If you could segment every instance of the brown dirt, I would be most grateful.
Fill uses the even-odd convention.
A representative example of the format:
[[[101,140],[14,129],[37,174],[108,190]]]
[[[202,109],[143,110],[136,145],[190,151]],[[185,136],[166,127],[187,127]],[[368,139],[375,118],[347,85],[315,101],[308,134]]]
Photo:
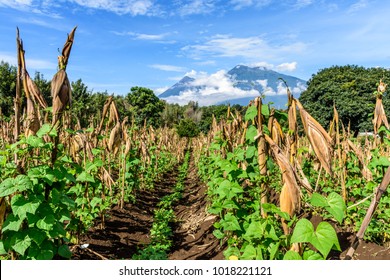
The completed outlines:
[[[173,171],[167,173],[155,185],[154,190],[142,190],[137,192],[135,204],[127,203],[122,210],[117,206],[109,211],[105,228],[101,230],[99,222],[80,239],[80,244],[89,244],[88,249],[82,249],[78,246],[72,246],[73,259],[77,260],[86,259],[131,259],[132,255],[149,243],[149,234],[153,221],[154,209],[161,198],[170,193],[176,183],[178,171],[176,167]],[[197,170],[192,159],[191,159],[187,177],[185,181],[185,190],[182,198],[174,208],[177,220],[173,225],[174,232],[172,249],[169,255],[169,260],[213,260],[224,259],[223,254],[224,247],[220,246],[220,241],[213,236],[213,224],[217,218],[207,213],[207,201],[206,196],[207,186],[201,182],[197,174]],[[390,260],[390,247],[369,243],[363,241],[356,250],[353,259],[360,260]],[[344,258],[354,238],[354,233],[339,228],[334,224],[339,240],[342,252],[332,251],[328,258],[334,260],[339,260]],[[322,217],[306,217],[311,220],[315,227],[322,221]]]
[[[220,245],[220,241],[213,236],[213,225],[217,217],[207,213],[206,209],[207,205],[207,200],[206,196],[207,186],[200,182],[194,162],[191,160],[187,178],[185,182],[186,188],[181,201],[175,208],[176,217],[178,221],[175,228],[175,232],[173,249],[168,258],[172,260],[197,260],[224,259],[222,252],[224,252]]]
[[[161,198],[170,193],[176,183],[178,171],[176,167],[173,171],[167,173],[155,185],[154,190],[142,190],[137,193],[135,204],[127,203],[122,210],[117,206],[110,210],[105,224],[105,228],[101,230],[99,222],[80,239],[80,244],[89,244],[88,249],[82,249],[78,246],[72,246],[73,259],[77,260],[86,259],[131,259],[132,255],[150,242],[149,233],[153,223],[154,209]],[[219,241],[213,235],[213,224],[217,218],[206,213],[206,186],[200,182],[193,160],[191,160],[185,184],[185,189],[182,200],[174,207],[177,220],[174,224],[173,248],[169,255],[169,259],[223,259],[222,250],[219,245]]]
[[[176,185],[177,167],[172,172],[166,173],[159,182],[155,184],[155,189],[151,190],[141,190],[136,193],[136,204],[128,203],[123,206],[123,210],[116,206],[108,212],[108,216],[105,223],[105,228],[101,229],[101,223],[98,221],[95,227],[91,228],[87,233],[80,238],[80,244],[89,244],[88,250],[81,249],[77,246],[73,246],[73,259],[102,259],[102,257],[109,259],[130,259],[133,254],[136,253],[139,247],[149,243],[149,233],[153,223],[154,210],[161,197],[170,194],[173,186]]]

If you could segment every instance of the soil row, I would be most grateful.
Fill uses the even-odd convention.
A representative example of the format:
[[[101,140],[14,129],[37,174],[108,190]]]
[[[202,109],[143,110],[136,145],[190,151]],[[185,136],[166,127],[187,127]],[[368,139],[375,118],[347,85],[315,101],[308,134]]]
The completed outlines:
[[[101,229],[98,220],[96,225],[80,238],[80,244],[88,244],[88,249],[82,249],[78,246],[72,247],[73,255],[72,259],[114,259],[130,259],[140,249],[148,245],[150,241],[149,233],[153,223],[154,210],[162,197],[170,194],[177,181],[178,171],[177,167],[170,172],[164,174],[160,180],[156,182],[153,190],[139,190],[136,195],[135,203],[126,203],[122,209],[116,206],[108,212],[108,216],[105,222],[105,228]],[[191,156],[187,177],[185,181],[185,188],[182,199],[174,206],[176,221],[173,225],[174,234],[172,251],[169,255],[169,259],[175,260],[196,259],[223,259],[222,251],[219,242],[212,233],[216,217],[207,214],[206,186],[201,182],[197,174],[197,169]]]

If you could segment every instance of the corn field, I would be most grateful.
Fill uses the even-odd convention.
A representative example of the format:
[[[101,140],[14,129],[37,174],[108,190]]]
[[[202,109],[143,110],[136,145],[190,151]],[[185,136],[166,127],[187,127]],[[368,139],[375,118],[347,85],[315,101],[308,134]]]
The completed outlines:
[[[350,250],[344,257],[350,259],[362,240],[386,246],[390,240],[390,197],[386,191],[390,176],[387,171],[390,165],[389,126],[382,103],[382,97],[387,85],[381,80],[377,89],[373,126],[374,136],[369,135],[353,138],[347,126],[339,121],[336,107],[330,109],[335,117],[326,131],[287,89],[286,101],[289,107],[285,111],[275,110],[258,97],[249,104],[244,115],[229,109],[219,123],[214,117],[210,132],[191,139],[180,138],[174,129],[137,126],[132,119],[121,118],[113,97],[109,97],[101,110],[101,119],[84,128],[73,121],[69,109],[72,105],[71,86],[66,72],[76,31],[75,27],[68,35],[58,59],[58,71],[51,80],[52,108],[48,106],[27,70],[23,43],[17,31],[18,72],[16,95],[14,99],[14,115],[9,122],[0,116],[0,221],[1,233],[0,254],[11,259],[71,259],[75,246],[80,246],[82,238],[92,228],[106,229],[112,208],[125,210],[128,205],[140,203],[138,194],[146,190],[155,194],[159,192],[157,182],[164,182],[166,173],[177,174],[171,190],[161,197],[154,211],[149,243],[142,245],[138,252],[127,257],[135,259],[166,259],[175,245],[175,234],[170,224],[185,222],[178,220],[179,214],[174,210],[183,198],[190,171],[195,168],[197,183],[206,187],[204,204],[189,220],[194,224],[212,221],[212,238],[217,241],[214,249],[219,251],[225,259],[303,259],[307,260],[328,259],[332,252],[341,251],[338,233],[344,231],[356,236]],[[313,217],[321,217],[318,224],[313,224]],[[102,259],[107,259],[102,254],[89,249]],[[184,228],[190,233],[191,225]],[[22,97],[27,101],[22,107]]]

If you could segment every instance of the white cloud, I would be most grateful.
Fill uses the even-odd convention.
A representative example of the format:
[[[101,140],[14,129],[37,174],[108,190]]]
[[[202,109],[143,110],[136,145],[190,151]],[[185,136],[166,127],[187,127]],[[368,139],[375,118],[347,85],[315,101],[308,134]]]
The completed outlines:
[[[144,40],[160,40],[164,39],[167,35],[167,33],[159,34],[146,34],[138,33],[134,33],[129,35],[133,35],[135,39]]]
[[[262,62],[258,62],[250,64],[249,66],[256,67],[263,67],[271,70],[275,69],[275,65],[264,61],[260,61]]]
[[[283,72],[291,72],[296,70],[297,66],[297,62],[287,62],[276,65],[267,62],[261,61],[263,62],[259,62],[250,64],[250,66],[255,67],[264,67],[268,69]]]
[[[347,12],[349,13],[353,13],[363,9],[367,7],[368,5],[368,1],[366,0],[360,0],[356,2],[350,6]]]
[[[56,22],[54,25],[53,23],[50,19],[49,21],[47,20],[40,19],[33,17],[19,17],[17,18],[18,22],[31,24],[43,27],[61,31],[68,32],[73,28],[67,25],[61,22]],[[51,17],[54,18],[61,19],[61,17],[54,14],[52,14]]]
[[[195,79],[187,84],[189,89],[182,92],[177,96],[171,96],[163,99],[170,103],[177,103],[182,105],[186,104],[190,101],[196,101],[202,106],[206,106],[216,104],[230,100],[248,97],[253,98],[262,94],[266,96],[283,95],[287,95],[287,90],[285,85],[282,81],[278,81],[275,90],[269,84],[267,79],[259,80],[255,81],[252,89],[245,90],[235,87],[237,80],[224,70],[217,71],[216,73],[210,74],[203,72],[198,72],[193,69],[184,75]],[[290,89],[293,94],[297,94],[306,89],[306,85],[298,83],[298,84],[291,88]]]
[[[312,4],[313,2],[313,0],[297,0],[295,4],[294,3],[294,8],[299,9],[306,7]]]
[[[54,70],[57,68],[57,64],[54,63],[50,61],[38,59],[34,59],[26,58],[26,64],[27,70],[31,73],[32,73],[36,70]],[[12,55],[7,53],[0,53],[0,61],[8,62],[9,64],[17,66],[17,62],[16,55]]]
[[[262,85],[262,89],[261,93],[267,96],[274,95],[278,94],[273,90],[273,88],[269,86],[268,85],[268,80],[266,79],[262,80],[258,80],[256,81],[261,87]]]
[[[252,60],[260,58],[275,59],[283,56],[287,54],[296,54],[304,52],[306,48],[306,44],[300,42],[281,44],[283,45],[273,45],[268,42],[259,36],[243,37],[234,37],[230,35],[215,35],[202,44],[189,45],[182,48],[182,51],[194,59],[201,59],[205,56],[224,57],[244,57]]]
[[[281,81],[277,82],[276,92],[272,87],[268,86],[268,80],[257,80],[256,82],[261,85],[263,89],[261,93],[267,96],[281,95],[285,95],[287,94],[287,90],[285,84]],[[292,88],[290,86],[289,88],[293,95],[294,94],[298,94],[306,90],[306,86],[302,83],[298,83],[297,85]]]
[[[158,64],[154,64],[149,66],[152,68],[158,69],[164,71],[181,72],[185,72],[187,69],[184,67],[177,66],[171,65]]]
[[[153,1],[149,0],[118,0],[114,1],[110,0],[69,0],[69,2],[73,2],[81,6],[93,9],[97,9],[109,11],[121,15],[130,14],[134,16],[139,15],[145,15],[149,14],[153,12]]]
[[[171,87],[166,86],[168,87],[164,87],[156,88],[153,90],[155,94],[156,96],[157,94],[157,96],[161,94],[170,88]]]
[[[238,10],[244,8],[253,6],[258,7],[263,7],[268,5],[273,1],[271,0],[231,0],[230,3],[233,7],[234,9]]]
[[[214,60],[204,60],[206,61],[200,61],[195,63],[198,65],[203,66],[212,65],[216,65],[216,61]]]
[[[131,39],[138,40],[153,41],[157,43],[168,44],[172,44],[177,42],[173,40],[167,40],[166,38],[176,32],[170,32],[158,34],[151,34],[141,33],[122,31],[124,32],[112,31],[113,34],[120,36],[129,36],[133,38]]]
[[[207,14],[213,12],[215,9],[215,5],[214,0],[192,0],[188,3],[180,6],[178,11],[181,16],[184,16],[198,14]]]
[[[202,106],[206,106],[223,102],[230,99],[259,96],[260,93],[256,89],[248,90],[244,90],[234,87],[235,81],[229,76],[225,70],[221,70],[215,73],[210,75],[204,72],[197,72],[193,70],[185,75],[196,79],[188,85],[194,87],[183,92],[178,96],[172,96],[164,99],[170,103],[186,104],[190,101],[196,101]]]
[[[34,0],[0,0],[0,6],[10,7],[16,9],[23,9],[28,7],[32,5],[33,1]]]
[[[291,72],[295,70],[296,70],[297,66],[297,62],[292,62],[290,63],[283,63],[277,66],[276,69],[279,71],[284,71]]]

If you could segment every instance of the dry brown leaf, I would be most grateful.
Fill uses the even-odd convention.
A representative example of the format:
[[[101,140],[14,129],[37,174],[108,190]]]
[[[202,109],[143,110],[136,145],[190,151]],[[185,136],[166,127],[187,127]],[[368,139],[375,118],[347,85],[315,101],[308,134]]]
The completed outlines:
[[[385,112],[383,105],[382,98],[382,96],[383,95],[379,94],[377,96],[373,122],[374,126],[374,133],[377,134],[379,130],[379,128],[383,125],[388,129],[389,129],[389,125]]]
[[[296,211],[300,211],[301,204],[300,199],[300,189],[297,182],[297,177],[291,164],[282,151],[272,139],[268,135],[264,135],[265,139],[269,144],[272,151],[273,156],[282,173],[282,177],[283,185],[280,197],[280,209],[285,212],[292,216]],[[284,232],[288,235],[288,228],[284,220],[282,220]]]
[[[51,93],[53,101],[52,110],[53,114],[52,125],[54,126],[60,119],[63,113],[66,108],[71,102],[71,86],[66,73],[64,69],[60,69],[54,76],[51,83]]]
[[[107,146],[109,151],[113,153],[114,157],[116,155],[119,150],[121,144],[122,138],[121,124],[119,121],[112,130],[110,134],[110,136],[109,141]]]
[[[300,114],[304,128],[306,134],[314,151],[322,166],[328,174],[333,175],[332,166],[332,157],[333,155],[332,140],[328,133],[324,129],[303,107],[299,101],[295,99],[295,101],[299,109]]]
[[[371,181],[373,180],[373,176],[372,172],[368,169],[367,165],[364,159],[365,158],[362,150],[357,147],[350,139],[347,139],[347,144],[348,142],[349,147],[351,147],[358,159],[362,167],[362,169],[361,171],[363,176],[367,181]]]

